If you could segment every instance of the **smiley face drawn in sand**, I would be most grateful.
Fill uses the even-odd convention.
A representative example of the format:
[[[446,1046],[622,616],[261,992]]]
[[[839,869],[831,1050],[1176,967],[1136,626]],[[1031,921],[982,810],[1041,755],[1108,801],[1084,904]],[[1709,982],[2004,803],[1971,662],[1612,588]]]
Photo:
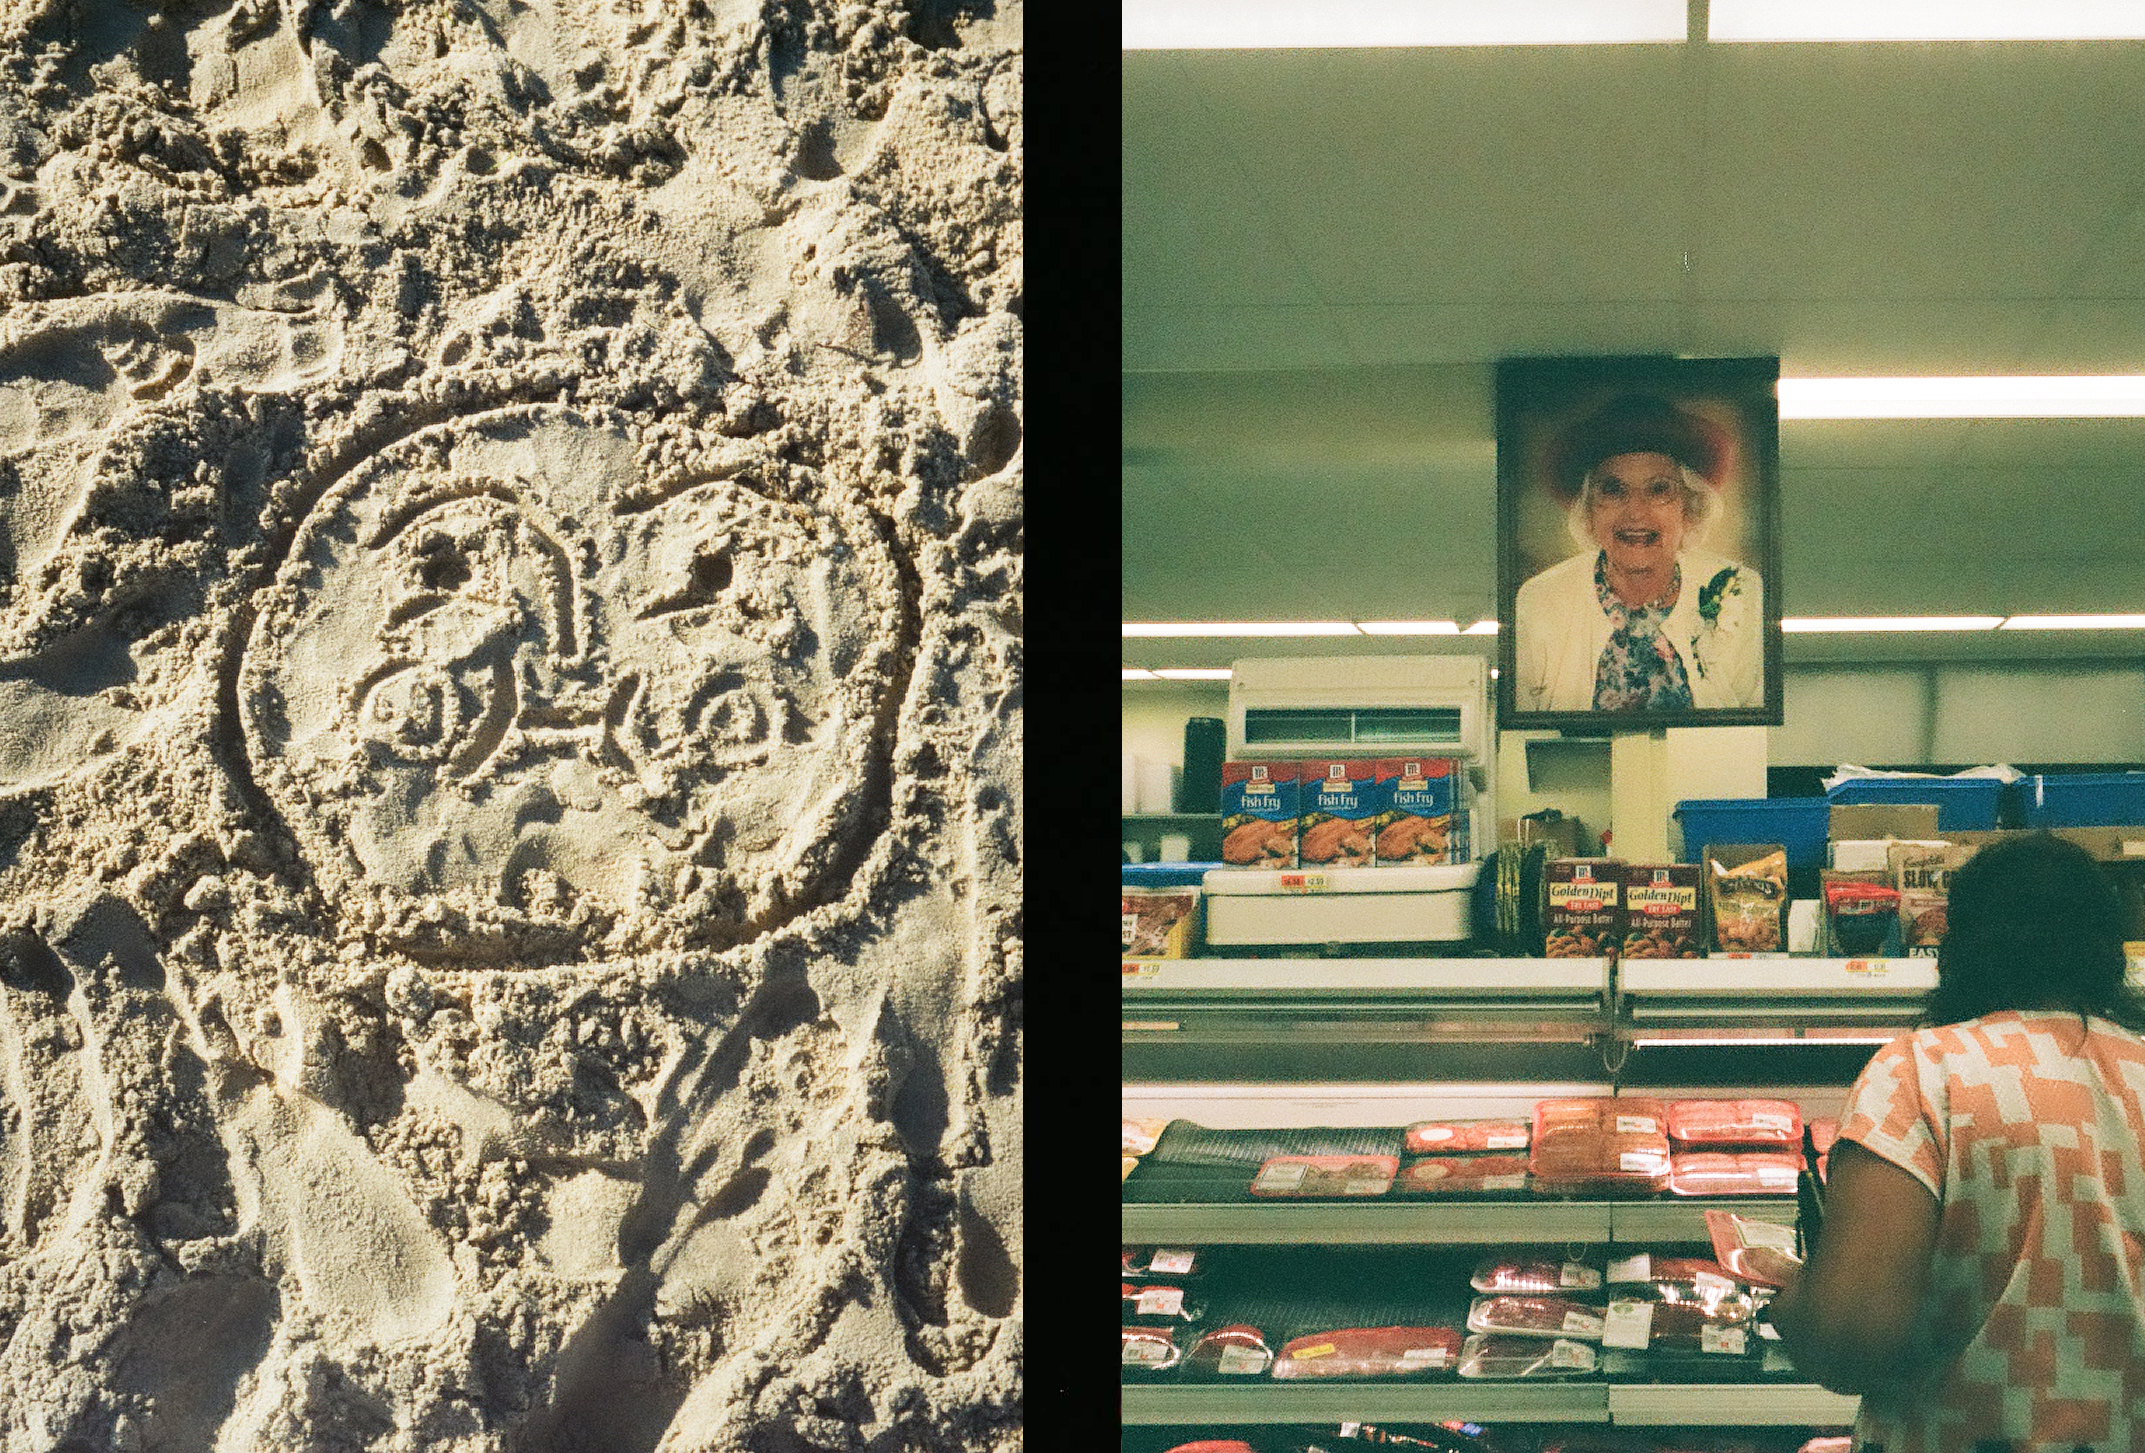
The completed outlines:
[[[622,925],[672,924],[704,941],[731,942],[767,930],[809,902],[854,836],[883,755],[879,728],[897,650],[887,626],[900,612],[893,567],[868,529],[721,478],[651,484],[622,425],[557,408],[520,408],[424,429],[366,461],[328,489],[311,511],[251,632],[237,688],[252,774],[312,862],[328,900],[346,911],[368,899],[390,925],[432,897],[496,923],[572,924],[586,938]]]

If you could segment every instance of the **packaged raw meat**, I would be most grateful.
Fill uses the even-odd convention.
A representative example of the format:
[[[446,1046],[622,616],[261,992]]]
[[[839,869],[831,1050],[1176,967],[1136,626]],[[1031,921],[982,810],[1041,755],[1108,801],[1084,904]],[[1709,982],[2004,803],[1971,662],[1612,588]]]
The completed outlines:
[[[1253,1445],[1237,1439],[1203,1439],[1173,1446],[1165,1453],[1259,1453]]]
[[[1487,1195],[1525,1191],[1528,1183],[1528,1159],[1525,1155],[1493,1155],[1431,1156],[1411,1162],[1400,1171],[1393,1185],[1393,1194],[1458,1196]]]
[[[1761,1351],[1754,1324],[1755,1302],[1747,1293],[1712,1304],[1636,1295],[1613,1297],[1606,1310],[1601,1344],[1606,1348],[1687,1353],[1709,1356],[1751,1356]]]
[[[1171,1122],[1166,1118],[1151,1118],[1135,1119],[1121,1116],[1121,1153],[1128,1156],[1143,1156],[1152,1151],[1162,1134]]]
[[[1525,1120],[1420,1121],[1407,1127],[1404,1145],[1409,1154],[1461,1154],[1521,1150],[1527,1149],[1531,1139],[1531,1124]]]
[[[1183,1350],[1171,1329],[1146,1327],[1122,1327],[1121,1332],[1121,1371],[1148,1374],[1172,1370],[1182,1360]]]
[[[1689,1196],[1724,1195],[1765,1196],[1794,1194],[1803,1159],[1799,1150],[1791,1152],[1765,1151],[1677,1151],[1671,1157],[1669,1188],[1675,1194]]]
[[[1274,1354],[1259,1328],[1247,1324],[1232,1324],[1207,1331],[1194,1342],[1185,1359],[1186,1374],[1229,1378],[1263,1376],[1274,1363]]]
[[[1704,1215],[1717,1260],[1736,1278],[1763,1287],[1780,1287],[1802,1265],[1794,1227],[1747,1218],[1720,1209],[1707,1209]]]
[[[1728,1146],[1799,1146],[1802,1132],[1802,1114],[1794,1102],[1776,1099],[1678,1099],[1667,1106],[1666,1131],[1671,1140],[1683,1145]]]
[[[1121,891],[1122,953],[1125,957],[1179,959],[1193,956],[1202,894],[1198,887],[1141,888],[1123,887]]]
[[[1712,1259],[1684,1256],[1664,1256],[1641,1252],[1609,1261],[1604,1280],[1612,1289],[1624,1285],[1643,1283],[1678,1284],[1701,1288],[1709,1286],[1730,1289],[1739,1285],[1718,1262]]]
[[[1544,1193],[1642,1193],[1667,1189],[1670,1144],[1664,1130],[1665,1106],[1660,1100],[1640,1097],[1594,1097],[1545,1100],[1536,1106],[1530,1162],[1531,1188]]]
[[[1400,1163],[1397,1156],[1337,1155],[1286,1155],[1267,1158],[1250,1184],[1253,1195],[1279,1197],[1361,1197],[1381,1195],[1391,1188]]]
[[[1463,1378],[1509,1379],[1567,1377],[1594,1373],[1598,1365],[1598,1353],[1592,1344],[1572,1339],[1475,1334],[1465,1339],[1456,1373]]]
[[[1810,1439],[1800,1446],[1796,1453],[1851,1453],[1854,1439],[1850,1433],[1840,1435],[1822,1435]]]
[[[1600,1305],[1562,1296],[1532,1296],[1496,1295],[1476,1298],[1470,1310],[1467,1326],[1471,1332],[1529,1337],[1568,1337],[1585,1341],[1599,1341],[1603,1329],[1603,1312]]]
[[[1476,1266],[1471,1279],[1473,1290],[1487,1294],[1538,1295],[1597,1291],[1605,1284],[1602,1271],[1585,1263],[1567,1259],[1493,1257]]]
[[[1121,1247],[1121,1276],[1178,1280],[1195,1276],[1201,1269],[1201,1254],[1196,1248],[1138,1247]]]
[[[1273,1366],[1272,1377],[1281,1380],[1338,1379],[1401,1376],[1451,1370],[1463,1340],[1456,1329],[1440,1326],[1387,1326],[1341,1329],[1300,1337],[1285,1344]]]
[[[1149,1325],[1198,1322],[1204,1314],[1204,1307],[1193,1298],[1185,1285],[1121,1283],[1122,1323],[1130,1325]]]

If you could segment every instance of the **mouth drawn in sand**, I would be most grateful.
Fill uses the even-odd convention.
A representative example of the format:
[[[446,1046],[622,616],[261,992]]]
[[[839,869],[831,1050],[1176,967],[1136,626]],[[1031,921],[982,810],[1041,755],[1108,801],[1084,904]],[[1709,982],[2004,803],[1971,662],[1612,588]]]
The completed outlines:
[[[329,900],[401,946],[423,952],[444,904],[515,935],[593,946],[624,923],[728,943],[768,930],[810,903],[862,822],[885,756],[878,731],[895,653],[893,571],[870,532],[845,523],[836,509],[783,502],[734,479],[647,479],[622,421],[527,407],[428,428],[370,458],[326,491],[302,526],[246,649],[238,697],[253,774],[310,859]]]

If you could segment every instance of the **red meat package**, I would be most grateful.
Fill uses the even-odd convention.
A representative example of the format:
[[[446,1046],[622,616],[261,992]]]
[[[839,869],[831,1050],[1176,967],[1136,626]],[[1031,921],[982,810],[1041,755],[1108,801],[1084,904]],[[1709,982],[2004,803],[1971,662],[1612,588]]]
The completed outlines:
[[[1667,1188],[1670,1146],[1665,1130],[1666,1107],[1661,1100],[1642,1097],[1590,1097],[1544,1100],[1536,1105],[1530,1163],[1533,1188],[1546,1193],[1593,1192],[1619,1193],[1660,1191]]]
[[[1173,1331],[1159,1328],[1123,1327],[1121,1331],[1121,1370],[1126,1372],[1153,1373],[1171,1370],[1182,1360],[1183,1351]]]
[[[1477,1298],[1471,1307],[1467,1325],[1471,1332],[1528,1337],[1567,1337],[1590,1342],[1600,1340],[1603,1328],[1603,1312],[1600,1305],[1563,1296],[1532,1296],[1496,1295]]]
[[[1792,1152],[1754,1151],[1678,1151],[1671,1155],[1670,1188],[1675,1194],[1689,1196],[1724,1195],[1761,1196],[1782,1196],[1794,1194],[1803,1159],[1799,1150]]]
[[[1524,1120],[1480,1120],[1476,1121],[1425,1121],[1410,1125],[1405,1134],[1404,1149],[1411,1154],[1456,1154],[1524,1150],[1530,1145],[1531,1124]]]
[[[1201,1256],[1197,1248],[1147,1247],[1121,1247],[1121,1277],[1140,1277],[1178,1279],[1192,1277],[1200,1271]]]
[[[1600,1358],[1594,1345],[1574,1339],[1507,1336],[1493,1334],[1476,1334],[1465,1339],[1456,1373],[1462,1378],[1512,1379],[1558,1378],[1589,1374],[1596,1370]]]
[[[1452,1196],[1487,1195],[1526,1190],[1528,1178],[1528,1158],[1523,1155],[1492,1155],[1431,1156],[1411,1162],[1398,1175],[1392,1188],[1396,1195],[1429,1195]]]
[[[1794,1102],[1774,1099],[1679,1099],[1668,1104],[1666,1130],[1671,1140],[1683,1145],[1726,1146],[1799,1146],[1803,1124],[1800,1108]]]
[[[1686,1256],[1666,1256],[1641,1252],[1609,1261],[1604,1279],[1612,1291],[1622,1286],[1644,1283],[1673,1284],[1702,1288],[1731,1289],[1739,1285],[1720,1263],[1712,1259]]]
[[[1704,1215],[1717,1260],[1736,1278],[1765,1287],[1782,1287],[1802,1265],[1794,1227],[1748,1218],[1719,1209],[1707,1209]]]
[[[1259,1328],[1246,1324],[1232,1324],[1207,1331],[1195,1341],[1185,1358],[1185,1371],[1190,1374],[1228,1378],[1262,1376],[1274,1363],[1274,1354]]]
[[[1478,1265],[1472,1274],[1471,1285],[1477,1292],[1488,1294],[1538,1295],[1598,1291],[1604,1284],[1603,1271],[1582,1262],[1541,1257],[1503,1258],[1493,1257]]]
[[[1204,1309],[1182,1285],[1145,1285],[1121,1281],[1121,1323],[1129,1325],[1143,1325],[1198,1322],[1204,1314]]]
[[[1633,1350],[1682,1352],[1726,1356],[1752,1356],[1761,1349],[1754,1325],[1756,1303],[1747,1293],[1711,1302],[1634,1294],[1611,1299],[1604,1316],[1603,1347]]]
[[[1165,1453],[1259,1453],[1252,1444],[1236,1439],[1202,1439],[1173,1446]]]
[[[1278,1380],[1345,1379],[1398,1376],[1450,1371],[1463,1343],[1459,1331],[1444,1326],[1386,1326],[1369,1328],[1348,1328],[1302,1336],[1285,1344],[1271,1371]]]
[[[1395,1155],[1285,1155],[1270,1157],[1262,1165],[1248,1188],[1253,1195],[1279,1197],[1360,1197],[1382,1195],[1391,1187],[1400,1163]]]

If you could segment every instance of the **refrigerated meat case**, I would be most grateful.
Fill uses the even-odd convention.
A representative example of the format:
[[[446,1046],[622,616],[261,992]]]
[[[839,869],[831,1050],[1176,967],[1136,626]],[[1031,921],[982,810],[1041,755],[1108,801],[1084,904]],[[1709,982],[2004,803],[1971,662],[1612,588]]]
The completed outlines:
[[[1759,958],[1613,962],[1606,959],[1206,959],[1124,963],[1121,1097],[1126,1118],[1183,1120],[1214,1129],[1405,1124],[1420,1120],[1520,1116],[1542,1097],[1626,1093],[1668,1098],[1773,1098],[1797,1101],[1806,1116],[1837,1116],[1847,1088],[1875,1048],[1909,1026],[1934,979],[1934,960]],[[1791,1223],[1794,1196],[1613,1199],[1259,1201],[1212,1178],[1185,1185],[1146,1161],[1123,1184],[1121,1240],[1129,1245],[1299,1249],[1331,1259],[1335,1248],[1443,1248],[1487,1254],[1503,1248],[1586,1247],[1604,1255],[1670,1248],[1705,1254],[1707,1207]],[[1336,1423],[1589,1423],[1647,1427],[1845,1427],[1858,1403],[1797,1378],[1775,1344],[1758,1380],[1673,1382],[1624,1378],[1606,1358],[1607,1375],[1561,1382],[1445,1381],[1221,1384],[1127,1379],[1121,1386],[1122,1423],[1191,1430]]]

